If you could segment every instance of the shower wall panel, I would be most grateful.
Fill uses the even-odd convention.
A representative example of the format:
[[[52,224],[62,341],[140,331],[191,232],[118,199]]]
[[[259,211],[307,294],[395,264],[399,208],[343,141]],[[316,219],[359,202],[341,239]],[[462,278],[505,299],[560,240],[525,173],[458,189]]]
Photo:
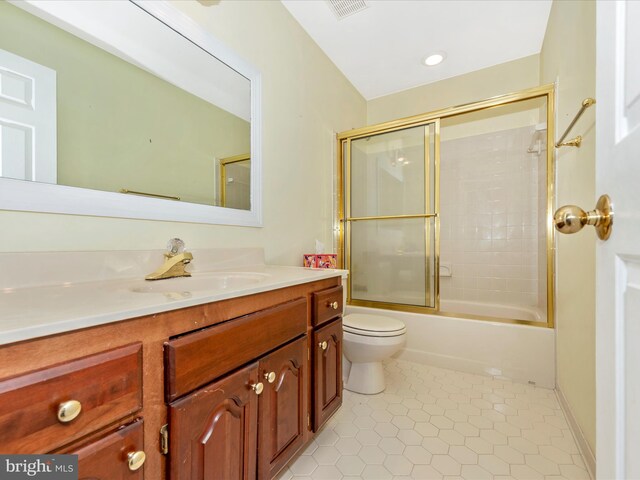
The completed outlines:
[[[540,199],[539,184],[546,185],[544,167],[545,154],[527,153],[535,127],[529,126],[442,141],[441,146],[440,200],[441,264],[451,266],[451,277],[441,276],[440,295],[441,300],[456,300],[542,307],[539,298],[545,286],[539,286],[539,256],[545,253],[539,249],[539,241],[545,238],[544,223],[538,219],[544,217],[545,198]],[[540,262],[544,266],[544,257]]]

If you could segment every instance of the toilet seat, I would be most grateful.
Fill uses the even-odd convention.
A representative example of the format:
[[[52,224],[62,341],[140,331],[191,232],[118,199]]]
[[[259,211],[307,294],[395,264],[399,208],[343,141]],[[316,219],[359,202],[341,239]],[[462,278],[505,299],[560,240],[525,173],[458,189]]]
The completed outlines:
[[[404,335],[406,332],[406,327],[404,323],[397,319],[379,315],[357,314],[348,314],[343,319],[343,331],[357,335],[369,337],[392,337]]]

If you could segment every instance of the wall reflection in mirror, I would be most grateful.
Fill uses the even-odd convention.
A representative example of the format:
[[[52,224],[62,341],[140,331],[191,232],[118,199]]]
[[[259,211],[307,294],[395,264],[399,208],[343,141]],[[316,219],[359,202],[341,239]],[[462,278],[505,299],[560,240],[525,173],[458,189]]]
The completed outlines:
[[[152,70],[137,62],[130,62],[97,46],[6,2],[0,2],[0,176],[28,181],[44,182],[111,192],[127,192],[194,203],[250,210],[250,156],[251,142],[250,81],[174,31],[157,22],[161,32],[157,41],[157,52],[145,52],[164,59],[165,67]],[[231,180],[224,178],[225,160],[241,157],[245,160],[226,165]]]

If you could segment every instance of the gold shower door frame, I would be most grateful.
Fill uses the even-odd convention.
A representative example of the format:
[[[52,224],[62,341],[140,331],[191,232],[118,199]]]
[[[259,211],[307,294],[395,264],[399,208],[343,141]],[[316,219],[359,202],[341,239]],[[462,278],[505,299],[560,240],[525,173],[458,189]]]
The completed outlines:
[[[341,267],[351,270],[351,224],[355,221],[412,218],[425,218],[425,261],[429,260],[429,217],[434,217],[435,241],[434,280],[435,306],[431,307],[365,300],[351,300],[351,279],[348,280],[347,301],[351,305],[430,314],[452,317],[554,328],[555,260],[553,214],[555,183],[554,145],[555,119],[555,89],[553,83],[458,106],[450,107],[423,114],[339,133],[337,137],[337,155],[338,159],[337,174],[338,189],[337,206],[336,238],[338,246],[338,262]],[[439,209],[440,185],[440,119],[488,109],[536,98],[546,98],[547,147],[546,170],[546,224],[547,322],[503,318],[443,312],[439,311],[440,303],[440,287],[439,274],[440,252]],[[434,185],[434,212],[421,215],[407,215],[354,218],[350,216],[351,200],[350,196],[351,170],[351,141],[361,138],[416,127],[423,126],[427,132],[429,124],[435,124]],[[425,192],[427,212],[429,212],[429,165],[425,162]],[[425,298],[429,298],[429,286],[428,281],[425,285]],[[425,161],[428,162],[428,143],[425,148]],[[426,274],[429,281],[429,266],[427,262]]]
[[[435,260],[433,276],[435,282],[433,300],[434,307],[409,305],[396,303],[367,300],[356,300],[352,299],[351,282],[349,284],[347,295],[348,302],[353,305],[403,310],[418,308],[422,311],[436,312],[439,308],[439,275],[434,274],[439,271],[439,247],[438,243],[439,235],[439,196],[438,192],[439,164],[439,134],[440,122],[438,118],[421,125],[413,125],[407,128],[423,127],[424,131],[424,187],[425,197],[424,214],[415,214],[356,217],[351,217],[351,138],[347,138],[346,201],[346,216],[342,223],[346,229],[347,254],[346,258],[347,268],[351,272],[351,226],[353,222],[361,222],[383,220],[424,219],[425,225],[425,304],[432,304],[432,297],[430,289],[431,266],[429,260],[431,256],[431,224],[429,219],[433,218],[436,242],[434,252]],[[434,164],[434,180],[433,184],[434,192],[434,200],[433,211],[431,207],[431,188],[430,167],[433,160]],[[430,129],[434,125],[434,155],[432,159],[429,148],[431,140]],[[376,132],[375,135],[389,133],[385,132]],[[394,129],[393,132],[401,129]]]
[[[250,161],[251,158],[250,153],[246,153],[220,159],[219,163],[220,175],[219,187],[220,191],[220,205],[218,206],[225,207],[226,205],[226,167],[227,165],[241,162],[246,161]]]

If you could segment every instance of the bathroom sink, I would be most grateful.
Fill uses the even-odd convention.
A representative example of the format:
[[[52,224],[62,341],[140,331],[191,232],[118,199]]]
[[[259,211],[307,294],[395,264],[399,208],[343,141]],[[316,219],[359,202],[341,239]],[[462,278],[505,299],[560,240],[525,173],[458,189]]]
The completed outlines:
[[[223,290],[241,288],[262,282],[271,275],[266,274],[239,272],[217,272],[211,273],[194,274],[192,277],[182,277],[150,281],[141,281],[130,287],[129,290],[136,293],[154,293],[163,294],[177,292],[194,292],[212,290]]]

